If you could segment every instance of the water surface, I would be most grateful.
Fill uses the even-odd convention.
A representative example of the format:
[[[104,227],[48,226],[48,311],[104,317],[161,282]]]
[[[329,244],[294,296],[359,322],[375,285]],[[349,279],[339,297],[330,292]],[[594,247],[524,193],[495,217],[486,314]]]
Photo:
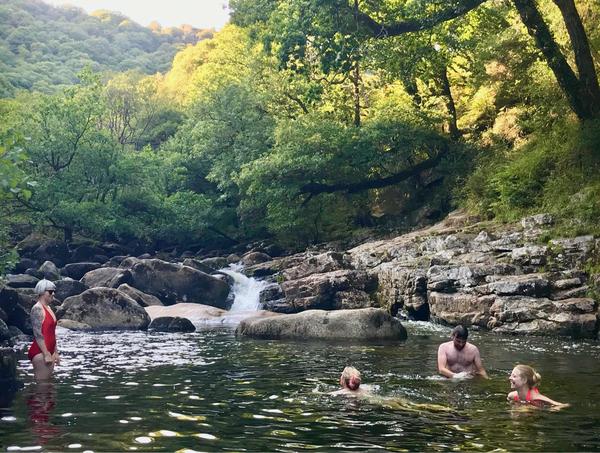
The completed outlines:
[[[14,451],[41,449],[52,451],[299,451],[303,450],[386,451],[426,450],[431,451],[470,450],[547,451],[600,450],[600,347],[599,343],[532,337],[509,337],[473,332],[470,339],[479,346],[491,380],[452,381],[438,377],[435,372],[437,346],[448,337],[450,329],[425,323],[408,323],[409,340],[394,345],[262,341],[236,338],[231,329],[207,329],[191,334],[141,332],[79,333],[59,329],[57,335],[63,360],[52,385],[39,386],[33,382],[31,366],[24,354],[18,368],[26,386],[0,412],[0,449]],[[542,392],[559,401],[570,402],[573,407],[557,412],[513,407],[506,402],[509,372],[517,361],[534,365],[542,375]],[[350,363],[363,372],[363,382],[374,386],[376,397],[368,402],[327,395],[336,388],[341,369]]]

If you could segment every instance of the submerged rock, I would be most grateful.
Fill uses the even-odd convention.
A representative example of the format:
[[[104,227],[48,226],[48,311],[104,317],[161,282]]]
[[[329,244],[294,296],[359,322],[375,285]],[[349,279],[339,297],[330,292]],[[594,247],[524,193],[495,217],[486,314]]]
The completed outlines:
[[[281,315],[268,318],[252,318],[242,321],[236,331],[237,335],[265,339],[290,339],[307,340],[312,339],[335,340],[404,340],[408,337],[406,330],[398,319],[381,309],[371,308],[366,309],[329,311],[321,310],[310,310],[295,314]]]
[[[16,353],[12,348],[8,347],[0,347],[0,386],[3,390],[15,382],[17,378],[17,357]]]
[[[186,318],[176,317],[160,317],[152,320],[148,328],[152,330],[164,332],[194,332],[196,329],[192,322]]]
[[[75,321],[74,321],[70,319],[59,319],[57,325],[60,327],[76,331],[81,331],[92,330],[92,327],[88,324]]]

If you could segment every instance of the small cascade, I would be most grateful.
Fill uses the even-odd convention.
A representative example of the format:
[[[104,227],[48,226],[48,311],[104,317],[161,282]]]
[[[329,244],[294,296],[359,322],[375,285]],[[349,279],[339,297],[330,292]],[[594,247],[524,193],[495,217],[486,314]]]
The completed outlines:
[[[233,278],[234,284],[232,289],[234,296],[234,301],[229,312],[248,312],[260,310],[260,292],[267,286],[266,282],[257,280],[246,276],[240,272],[242,265],[237,264],[233,264],[228,268],[222,269],[219,271]]]

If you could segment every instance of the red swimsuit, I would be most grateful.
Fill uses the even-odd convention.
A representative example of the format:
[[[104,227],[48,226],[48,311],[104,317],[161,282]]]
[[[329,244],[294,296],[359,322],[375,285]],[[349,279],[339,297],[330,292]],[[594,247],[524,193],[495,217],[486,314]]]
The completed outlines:
[[[527,391],[525,402],[532,402],[532,396],[531,398],[532,393],[539,393],[539,391],[538,389],[534,387],[534,388],[528,390],[528,393]],[[517,392],[514,396],[514,400],[515,402],[519,402],[521,401]]]
[[[42,335],[46,346],[49,353],[54,354],[56,347],[56,341],[55,330],[57,323],[53,316],[43,304],[42,305],[45,311],[45,315],[41,330],[42,330]],[[42,352],[35,338],[29,348],[28,356],[31,361],[37,354],[43,353]]]

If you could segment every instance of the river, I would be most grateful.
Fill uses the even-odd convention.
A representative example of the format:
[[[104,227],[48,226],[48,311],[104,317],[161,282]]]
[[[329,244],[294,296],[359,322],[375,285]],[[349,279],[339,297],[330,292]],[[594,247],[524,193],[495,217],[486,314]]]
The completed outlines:
[[[103,333],[80,333],[59,329],[58,338],[63,360],[52,385],[40,386],[33,383],[31,367],[24,355],[18,367],[25,386],[0,413],[0,448],[11,451],[46,450],[61,451],[220,451],[378,450],[401,451],[497,450],[522,451],[600,450],[600,347],[598,343],[534,337],[508,337],[473,331],[470,339],[479,346],[491,380],[451,381],[437,377],[435,370],[437,345],[448,337],[450,329],[432,324],[407,322],[408,341],[398,344],[353,344],[265,341],[238,339],[230,328],[210,328],[190,334],[139,332]],[[506,402],[509,372],[516,362],[532,363],[542,375],[542,392],[559,401],[570,402],[572,407],[556,412],[512,406]],[[359,401],[326,394],[336,388],[340,371],[349,363],[363,372],[363,383],[371,385],[376,396],[370,400]]]

